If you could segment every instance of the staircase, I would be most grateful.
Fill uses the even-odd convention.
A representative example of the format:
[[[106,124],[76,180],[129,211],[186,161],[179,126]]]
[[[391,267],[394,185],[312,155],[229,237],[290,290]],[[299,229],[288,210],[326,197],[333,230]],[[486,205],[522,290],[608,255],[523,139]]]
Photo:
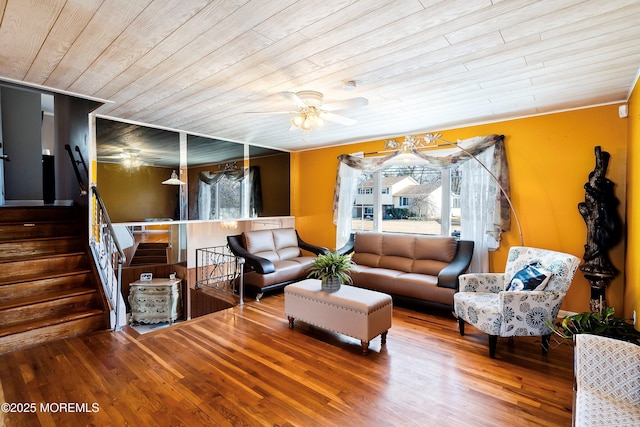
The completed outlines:
[[[106,310],[101,288],[92,268],[92,260],[84,237],[86,226],[79,216],[77,208],[68,206],[31,206],[27,207],[0,207],[0,354],[46,342],[96,330],[103,330],[109,327],[109,314]]]
[[[129,265],[133,266],[151,264],[167,264],[167,253],[168,243],[147,243],[143,242],[138,244],[134,254]]]

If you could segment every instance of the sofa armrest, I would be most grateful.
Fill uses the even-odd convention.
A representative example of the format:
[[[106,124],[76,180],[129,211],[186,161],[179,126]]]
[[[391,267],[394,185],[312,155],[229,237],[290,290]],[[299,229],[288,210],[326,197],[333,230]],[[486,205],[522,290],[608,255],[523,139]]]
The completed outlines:
[[[349,254],[353,252],[355,247],[355,233],[351,233],[349,239],[345,245],[335,251],[337,253],[340,255],[345,255]]]
[[[459,286],[458,277],[468,269],[473,255],[474,242],[472,241],[461,240],[457,242],[457,249],[456,254],[451,263],[441,270],[438,276],[438,287],[444,287],[458,290]]]
[[[322,254],[326,254],[330,252],[328,248],[323,247],[310,244],[302,240],[296,230],[296,234],[299,248],[310,252],[316,255]]]
[[[252,269],[258,273],[263,274],[273,273],[275,270],[274,264],[269,260],[250,253],[243,247],[242,240],[242,235],[235,235],[231,236],[227,236],[227,240],[229,247],[234,254],[235,255],[244,258],[247,265],[249,265]]]
[[[504,273],[469,273],[463,274],[459,277],[460,286],[459,290],[462,292],[472,292],[495,293],[503,291],[505,287],[504,277]]]

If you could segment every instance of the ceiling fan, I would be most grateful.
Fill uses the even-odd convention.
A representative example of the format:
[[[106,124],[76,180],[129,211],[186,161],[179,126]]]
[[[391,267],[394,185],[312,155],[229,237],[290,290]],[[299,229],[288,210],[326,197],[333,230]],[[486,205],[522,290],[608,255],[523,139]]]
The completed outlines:
[[[368,105],[368,99],[361,97],[352,98],[324,104],[323,101],[323,93],[311,90],[305,90],[297,92],[288,92],[286,91],[278,93],[283,97],[292,101],[297,108],[296,110],[284,111],[260,112],[266,114],[293,114],[290,130],[301,129],[306,131],[310,130],[314,127],[318,128],[328,121],[334,122],[345,125],[351,125],[357,122],[353,119],[331,112],[341,110],[360,107]]]

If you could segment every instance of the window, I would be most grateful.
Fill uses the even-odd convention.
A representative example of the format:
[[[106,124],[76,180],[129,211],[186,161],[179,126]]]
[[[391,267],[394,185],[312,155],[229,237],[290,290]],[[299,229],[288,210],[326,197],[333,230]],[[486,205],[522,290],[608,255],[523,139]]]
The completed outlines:
[[[362,173],[359,180],[357,194],[352,213],[352,230],[370,230],[396,232],[406,232],[436,235],[457,235],[460,229],[460,183],[461,173],[457,167],[435,169],[420,165],[406,166],[394,165],[374,173],[370,172]]]

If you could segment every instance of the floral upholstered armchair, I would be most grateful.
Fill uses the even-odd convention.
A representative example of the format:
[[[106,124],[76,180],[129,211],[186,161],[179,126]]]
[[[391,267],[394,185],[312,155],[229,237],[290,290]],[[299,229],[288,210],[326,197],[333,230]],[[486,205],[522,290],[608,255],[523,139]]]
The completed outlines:
[[[489,334],[489,343],[490,357],[494,358],[498,337],[529,336],[542,336],[543,353],[546,353],[552,329],[550,327],[555,321],[562,303],[572,281],[580,260],[573,255],[542,249],[526,247],[511,247],[504,273],[476,273],[464,274],[459,277],[460,291],[454,295],[454,308],[459,324],[460,334],[464,336],[464,323],[466,322]]]

